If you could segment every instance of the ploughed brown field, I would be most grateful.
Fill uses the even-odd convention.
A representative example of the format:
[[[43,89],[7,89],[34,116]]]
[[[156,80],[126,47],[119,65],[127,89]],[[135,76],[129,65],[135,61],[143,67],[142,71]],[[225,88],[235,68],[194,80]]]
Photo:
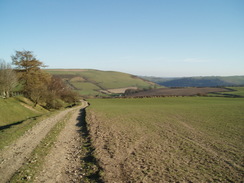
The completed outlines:
[[[148,98],[93,99],[89,100],[91,105],[87,108],[87,121],[92,141],[95,151],[95,155],[103,172],[102,177],[105,182],[130,183],[154,183],[177,182],[204,182],[244,182],[244,158],[243,154],[244,150],[243,136],[244,126],[244,98],[206,97],[152,97]]]
[[[200,94],[201,95],[205,95],[209,93],[222,92],[226,92],[230,90],[223,88],[216,88],[206,87],[204,88],[162,88],[145,91],[140,92],[127,95],[129,96],[127,97],[136,97],[153,96],[192,96]]]

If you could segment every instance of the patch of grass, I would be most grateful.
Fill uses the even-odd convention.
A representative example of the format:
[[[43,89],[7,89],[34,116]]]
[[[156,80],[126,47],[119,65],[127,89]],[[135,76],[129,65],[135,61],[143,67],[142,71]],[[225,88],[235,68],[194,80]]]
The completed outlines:
[[[227,87],[233,90],[236,90],[234,91],[228,92],[224,92],[224,94],[227,93],[225,94],[230,94],[242,96],[244,97],[244,87]]]
[[[12,98],[4,99],[0,98],[0,139],[2,139],[0,142],[0,150],[7,146],[13,142],[21,136],[28,130],[31,128],[43,119],[48,114],[47,111],[39,106],[35,108],[32,107],[33,103],[29,100],[23,97],[14,97],[16,98]]]
[[[40,107],[34,108],[33,107],[33,103],[31,102],[27,99],[23,97],[16,97],[12,98],[4,99],[0,98],[0,126],[2,126],[17,122],[22,121],[26,119],[40,115],[47,112],[46,110]]]
[[[227,97],[244,97],[244,87],[228,87],[226,88],[231,90],[233,91],[221,92],[220,92],[208,94],[208,96],[219,96],[224,97],[222,96]]]
[[[33,182],[34,179],[36,174],[40,171],[43,165],[45,157],[47,156],[56,141],[59,134],[65,126],[65,125],[67,121],[70,117],[71,116],[71,112],[66,115],[64,119],[57,123],[50,131],[47,135],[34,150],[31,154],[31,155],[27,161],[15,174],[11,179],[10,182],[15,183],[29,182]]]
[[[92,83],[86,82],[71,82],[73,86],[74,86],[78,89],[80,94],[83,95],[97,95],[101,92],[98,91],[102,88],[100,88],[96,85]]]

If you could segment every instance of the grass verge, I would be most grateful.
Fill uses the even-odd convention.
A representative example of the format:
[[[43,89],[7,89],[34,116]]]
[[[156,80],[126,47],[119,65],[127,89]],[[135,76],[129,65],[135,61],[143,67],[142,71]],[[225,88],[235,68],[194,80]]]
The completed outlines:
[[[0,98],[0,127],[2,127],[8,125],[31,118],[37,116],[39,116],[43,114],[48,113],[48,111],[38,105],[34,108],[33,106],[34,106],[33,102],[32,102],[26,98],[20,96],[18,97],[13,97],[6,99],[4,99]]]
[[[5,127],[0,127],[0,139],[5,139],[0,141],[0,150],[1,150],[8,146],[16,140],[21,136],[28,130],[30,129],[38,123],[46,118],[51,116],[54,113],[51,113],[41,116],[32,117],[26,120],[23,120],[9,125],[3,126]]]

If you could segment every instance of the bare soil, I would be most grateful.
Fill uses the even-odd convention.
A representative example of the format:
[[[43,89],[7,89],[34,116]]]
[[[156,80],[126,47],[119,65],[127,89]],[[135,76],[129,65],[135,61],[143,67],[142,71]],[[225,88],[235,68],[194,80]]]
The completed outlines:
[[[199,94],[199,95],[203,95],[214,92],[221,92],[230,91],[224,88],[216,88],[206,87],[204,88],[164,88],[156,89],[145,91],[140,92],[128,95],[128,97],[135,97],[160,96],[193,96]]]
[[[125,93],[126,90],[129,89],[137,90],[139,88],[137,87],[126,87],[124,88],[110,89],[107,90],[111,93],[113,93],[117,94],[121,93]]]
[[[197,129],[181,120],[181,116],[175,116],[177,124],[171,123],[159,124],[161,123],[151,124],[155,133],[149,132],[147,128],[141,128],[133,124],[128,125],[126,122],[117,123],[116,121],[103,120],[104,117],[93,111],[89,111],[87,118],[93,143],[95,148],[96,156],[99,160],[100,165],[104,171],[104,176],[103,178],[105,182],[128,183],[136,183],[191,182],[243,182],[243,167],[231,158],[226,155],[225,149],[218,149],[216,145],[225,143],[218,139],[213,140]]]
[[[7,182],[19,168],[23,165],[30,155],[33,150],[47,134],[52,128],[56,123],[63,119],[65,115],[72,111],[74,112],[71,118],[64,129],[61,133],[59,137],[55,147],[45,161],[45,169],[41,172],[40,176],[36,178],[36,182],[54,182],[57,180],[72,180],[70,179],[75,180],[75,179],[79,157],[76,153],[80,147],[79,147],[78,143],[81,143],[79,139],[79,128],[80,127],[76,126],[79,114],[80,107],[70,108],[60,112],[54,116],[51,117],[40,122],[35,126],[29,130],[20,138],[14,143],[8,147],[3,150],[0,155],[0,182]],[[87,103],[83,103],[83,107],[86,107]],[[64,175],[63,172],[68,172]]]

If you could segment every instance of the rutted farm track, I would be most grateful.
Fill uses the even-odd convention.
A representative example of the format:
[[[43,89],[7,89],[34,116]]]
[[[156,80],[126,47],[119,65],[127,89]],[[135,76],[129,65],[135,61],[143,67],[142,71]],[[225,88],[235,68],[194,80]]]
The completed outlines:
[[[40,122],[26,133],[14,143],[8,147],[1,151],[0,160],[0,183],[8,182],[12,182],[11,178],[17,173],[20,172],[20,168],[26,164],[36,162],[29,159],[31,154],[35,148],[36,148],[52,129],[56,124],[65,119],[66,119],[65,125],[64,127],[58,136],[56,141],[48,154],[45,158],[43,165],[40,171],[34,177],[26,176],[21,179],[28,181],[30,179],[36,182],[79,182],[84,179],[86,173],[82,168],[82,159],[86,158],[88,151],[83,149],[83,143],[86,142],[86,136],[84,136],[84,128],[86,129],[83,115],[84,109],[87,105],[87,103],[83,101],[83,105],[76,107],[67,109],[60,112],[59,113]],[[83,167],[87,164],[83,163]]]

